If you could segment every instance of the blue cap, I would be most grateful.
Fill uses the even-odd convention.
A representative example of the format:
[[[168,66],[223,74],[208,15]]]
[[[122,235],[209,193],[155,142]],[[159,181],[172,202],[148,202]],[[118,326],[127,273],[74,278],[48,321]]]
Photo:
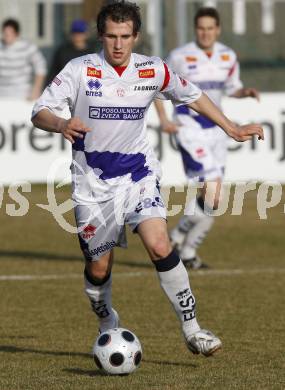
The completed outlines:
[[[87,22],[83,20],[81,20],[77,19],[79,20],[74,20],[71,25],[71,33],[85,33],[87,31],[88,27]]]

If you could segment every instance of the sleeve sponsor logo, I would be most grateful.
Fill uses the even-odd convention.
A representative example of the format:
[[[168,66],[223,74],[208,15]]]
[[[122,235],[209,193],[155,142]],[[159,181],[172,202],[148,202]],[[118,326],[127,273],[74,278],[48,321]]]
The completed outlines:
[[[144,118],[146,107],[99,107],[89,106],[89,118],[93,119],[106,120],[140,120]]]
[[[55,77],[52,82],[53,83],[54,83],[58,86],[63,82],[57,77]]]
[[[227,54],[222,54],[221,56],[221,60],[224,61],[229,61],[230,60],[230,56]]]
[[[90,77],[102,78],[102,71],[92,67],[87,67],[87,76]]]
[[[193,56],[186,56],[185,58],[186,62],[191,62],[189,63],[193,62],[191,63],[196,62],[197,62],[197,57]]]
[[[142,78],[154,78],[155,76],[155,70],[152,68],[150,69],[139,70],[139,77]]]

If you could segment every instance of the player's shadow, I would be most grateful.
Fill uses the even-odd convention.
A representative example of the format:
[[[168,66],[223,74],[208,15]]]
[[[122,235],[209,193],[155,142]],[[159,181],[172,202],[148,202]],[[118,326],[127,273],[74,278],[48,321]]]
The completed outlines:
[[[191,368],[197,368],[198,366],[197,364],[180,362],[175,362],[166,360],[155,360],[143,359],[142,363],[152,364],[164,366],[175,366]]]
[[[1,251],[0,252],[0,259],[1,257],[10,258],[19,258],[23,259],[42,260],[51,260],[72,261],[81,261],[83,260],[83,256],[77,255],[79,256],[73,255],[63,255],[52,253],[39,252],[27,251],[15,251],[3,250]]]
[[[39,260],[72,261],[78,261],[82,262],[84,259],[84,257],[79,255],[64,255],[52,253],[43,252],[25,251],[18,251],[0,250],[0,258],[19,258],[22,260],[30,259],[28,260]],[[115,261],[117,265],[126,266],[134,268],[145,268],[149,269],[153,268],[152,262],[144,262],[146,261],[137,262],[127,261],[119,258]]]
[[[94,377],[99,376],[110,376],[106,373],[97,369],[93,370],[86,370],[78,368],[65,368],[67,369],[63,369],[63,371],[69,373],[84,376]]]
[[[60,356],[64,356],[71,357],[69,356],[80,357],[89,358],[89,360],[92,356],[91,354],[79,352],[61,351],[40,350],[35,349],[31,348],[24,348],[12,345],[0,345],[0,352],[13,353],[30,353],[43,355]]]
[[[134,268],[140,268],[153,269],[154,266],[153,265],[151,262],[152,261],[144,262],[139,262],[135,261],[135,262],[118,259],[119,260],[115,260],[115,264],[121,266],[126,266]]]

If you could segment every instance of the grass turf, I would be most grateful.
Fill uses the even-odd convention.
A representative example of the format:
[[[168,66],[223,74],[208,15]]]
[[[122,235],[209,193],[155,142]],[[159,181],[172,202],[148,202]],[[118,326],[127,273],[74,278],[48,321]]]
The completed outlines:
[[[31,194],[25,194],[30,204],[29,212],[23,217],[8,217],[5,210],[7,203],[14,203],[9,197],[6,190],[0,213],[1,218],[0,275],[29,275],[41,277],[45,275],[61,275],[62,279],[0,280],[0,310],[1,314],[0,331],[0,390],[33,389],[127,389],[285,389],[285,330],[284,297],[285,293],[284,238],[284,222],[283,203],[269,211],[268,220],[259,220],[256,208],[256,193],[250,193],[246,196],[243,216],[226,215],[216,218],[216,224],[199,253],[213,267],[211,272],[191,272],[191,283],[198,305],[198,318],[201,325],[214,331],[223,340],[223,350],[210,358],[192,355],[186,348],[179,330],[179,324],[159,286],[155,273],[137,236],[129,234],[129,247],[127,251],[118,249],[114,268],[113,303],[120,313],[122,325],[134,331],[141,340],[143,347],[143,360],[140,368],[132,375],[125,377],[106,376],[96,369],[90,354],[97,331],[97,322],[83,293],[82,271],[83,266],[76,236],[72,236],[61,229],[48,212],[35,206],[36,203],[46,203],[46,188],[42,186],[33,186]],[[171,199],[175,205],[183,202],[185,195],[172,193]],[[69,189],[64,189],[58,195],[59,203],[68,198]],[[176,216],[169,219],[170,228],[177,220]],[[72,221],[72,213],[67,216]]]

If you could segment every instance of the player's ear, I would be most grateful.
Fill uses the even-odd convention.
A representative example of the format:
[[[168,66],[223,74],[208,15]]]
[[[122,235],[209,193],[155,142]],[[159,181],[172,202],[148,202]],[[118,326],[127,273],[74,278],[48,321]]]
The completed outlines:
[[[221,33],[221,27],[219,24],[217,27],[217,37],[219,37]]]
[[[137,43],[140,37],[140,35],[141,34],[137,33],[135,34],[134,35],[134,42]]]

